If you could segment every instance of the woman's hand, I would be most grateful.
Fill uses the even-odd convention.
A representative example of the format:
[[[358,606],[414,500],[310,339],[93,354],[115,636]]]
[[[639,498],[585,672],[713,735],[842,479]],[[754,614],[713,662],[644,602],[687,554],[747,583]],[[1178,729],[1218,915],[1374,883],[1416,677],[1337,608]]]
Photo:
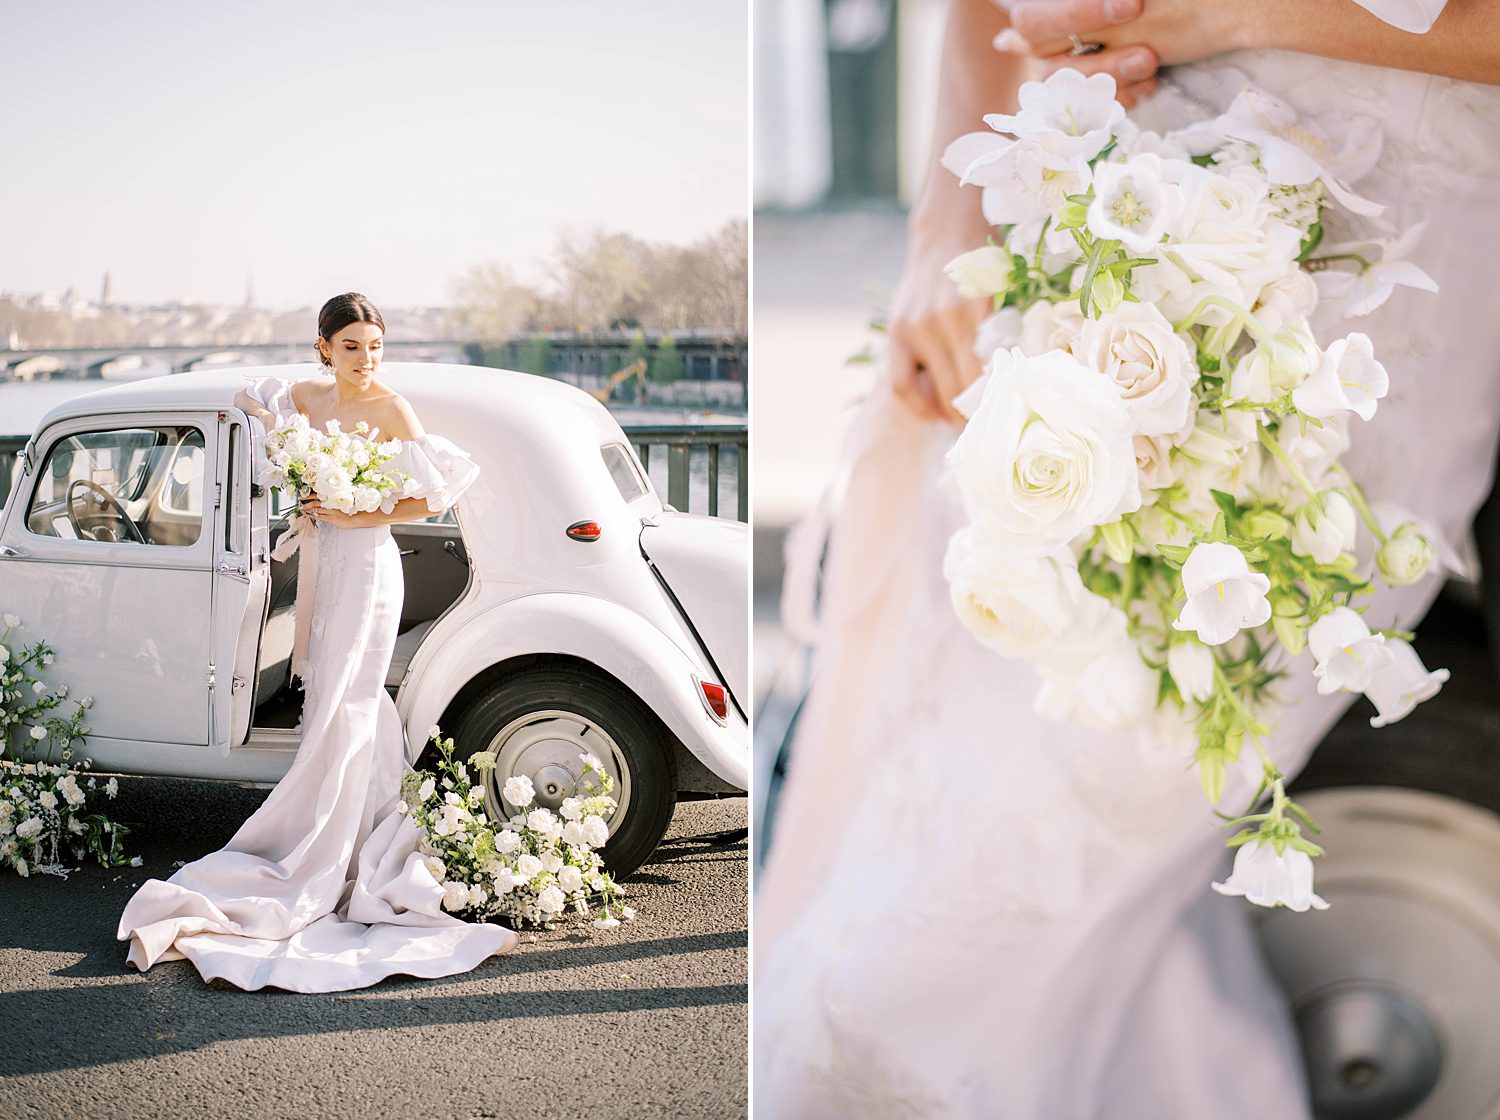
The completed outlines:
[[[360,520],[361,515],[357,514],[352,515],[324,505],[315,495],[301,499],[299,505],[302,512],[316,520],[326,522],[341,528],[351,528],[363,526],[364,522]]]
[[[965,418],[953,406],[951,400],[978,377],[982,368],[973,347],[977,328],[988,312],[989,300],[960,297],[956,285],[944,274],[944,266],[958,254],[983,245],[983,232],[960,244],[924,241],[919,231],[913,230],[910,250],[894,300],[888,331],[892,388],[898,398],[919,417],[962,424]]]
[[[1158,66],[1190,62],[1251,44],[1251,21],[1256,18],[1257,5],[1224,0],[1017,0],[1011,11],[1012,33],[1005,41],[1011,51],[1031,56],[1041,78],[1067,66],[1087,74],[1112,73],[1122,93],[1146,94],[1155,86],[1149,80]],[[1104,43],[1105,50],[1082,56],[1069,56],[1070,33],[1087,42]]]

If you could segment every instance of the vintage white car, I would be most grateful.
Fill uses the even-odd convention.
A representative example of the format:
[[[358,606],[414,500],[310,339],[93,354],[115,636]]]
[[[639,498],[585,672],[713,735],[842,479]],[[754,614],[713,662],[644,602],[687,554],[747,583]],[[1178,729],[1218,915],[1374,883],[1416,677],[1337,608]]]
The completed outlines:
[[[621,874],[637,867],[656,848],[679,795],[741,792],[748,786],[748,532],[742,522],[675,511],[658,498],[626,434],[591,395],[548,378],[468,366],[385,363],[380,377],[410,401],[428,430],[448,437],[476,458],[483,473],[452,509],[435,518],[392,525],[404,561],[405,601],[388,683],[407,731],[409,758],[418,764],[432,724],[454,736],[459,757],[493,748],[500,762],[487,778],[488,808],[509,815],[500,790],[510,775],[529,775],[542,805],[555,806],[574,791],[584,750],[601,758],[618,783],[607,860]],[[13,611],[56,649],[55,679],[94,697],[86,752],[101,771],[273,783],[287,771],[298,747],[301,692],[289,686],[297,564],[269,558],[290,500],[253,483],[265,431],[230,401],[254,377],[320,377],[308,364],[186,373],[104,388],[52,407],[22,453],[21,472],[0,520],[0,610]]]

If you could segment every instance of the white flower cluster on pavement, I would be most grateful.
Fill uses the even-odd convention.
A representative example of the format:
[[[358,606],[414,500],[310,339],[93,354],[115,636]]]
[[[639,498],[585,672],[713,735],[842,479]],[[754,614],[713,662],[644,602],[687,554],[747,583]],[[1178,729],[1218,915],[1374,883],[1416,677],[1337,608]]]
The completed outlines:
[[[0,788],[0,868],[11,867],[22,877],[38,873],[66,877],[70,870],[62,861],[65,848],[76,860],[92,854],[103,866],[142,865],[141,857],[125,857],[120,844],[129,829],[97,809],[97,793],[114,799],[119,789],[115,777],[103,782],[87,772],[92,760],[72,761],[76,747],[90,731],[82,716],[92,705],[91,697],[72,698],[72,712],[65,718],[58,710],[68,697],[66,684],[53,687],[34,674],[53,661],[53,651],[43,640],[21,648],[11,636],[23,626],[20,617],[8,612],[0,616]],[[53,751],[62,761],[52,761]]]
[[[635,917],[632,907],[616,905],[624,890],[605,869],[599,852],[609,840],[609,819],[618,807],[611,795],[613,780],[595,755],[579,754],[581,796],[564,797],[556,811],[534,804],[537,795],[529,775],[511,775],[501,784],[502,801],[514,811],[507,816],[485,806],[484,787],[472,784],[466,766],[492,772],[497,758],[490,752],[475,753],[464,764],[452,762],[453,742],[434,725],[428,737],[439,745],[438,777],[421,771],[405,775],[398,810],[418,826],[425,868],[442,891],[442,907],[477,921],[495,917],[513,925],[552,928],[570,908],[578,915],[591,915],[595,899],[603,912],[592,924],[605,929],[621,925],[612,908],[627,920]]]
[[[1133,729],[1149,742],[1190,742],[1207,798],[1216,804],[1248,738],[1258,749],[1264,781],[1237,824],[1235,873],[1216,888],[1260,904],[1316,908],[1306,814],[1285,794],[1284,777],[1265,748],[1272,676],[1309,648],[1318,692],[1363,692],[1375,706],[1374,727],[1401,719],[1448,678],[1427,670],[1401,631],[1372,629],[1356,604],[1379,580],[1401,586],[1432,575],[1451,550],[1416,516],[1373,504],[1340,464],[1352,427],[1373,418],[1391,383],[1369,337],[1358,331],[1324,344],[1309,324],[1320,303],[1346,317],[1371,313],[1400,285],[1435,292],[1434,282],[1411,259],[1418,233],[1321,248],[1325,206],[1367,219],[1384,208],[1354,190],[1379,155],[1379,128],[1373,120],[1303,120],[1266,92],[1247,88],[1221,116],[1166,135],[1143,131],[1125,116],[1111,77],[1065,69],[1020,88],[1018,113],[985,117],[989,129],[957,138],[942,155],[946,168],[982,191],[982,209],[997,233],[947,266],[962,295],[993,301],[975,340],[986,373],[953,401],[968,421],[947,455],[967,521],[949,540],[943,565],[956,614],[979,641],[1002,655],[1034,661],[1043,680],[1035,704],[1044,715],[1104,729]]]

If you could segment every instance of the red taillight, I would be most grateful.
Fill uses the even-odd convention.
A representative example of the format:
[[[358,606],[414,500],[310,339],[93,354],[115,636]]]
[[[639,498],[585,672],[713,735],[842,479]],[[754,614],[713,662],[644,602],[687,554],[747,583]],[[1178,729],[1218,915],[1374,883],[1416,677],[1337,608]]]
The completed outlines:
[[[598,523],[594,521],[580,521],[569,526],[566,530],[566,535],[573,540],[588,542],[596,541],[600,538],[602,530]]]
[[[725,689],[720,685],[699,681],[699,687],[705,701],[710,710],[718,719],[723,720],[727,719],[727,703]]]

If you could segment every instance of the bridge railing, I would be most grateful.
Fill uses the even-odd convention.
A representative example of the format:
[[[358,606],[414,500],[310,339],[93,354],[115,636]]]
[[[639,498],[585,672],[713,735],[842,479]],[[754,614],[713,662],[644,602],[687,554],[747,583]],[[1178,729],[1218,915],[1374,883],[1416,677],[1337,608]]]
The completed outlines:
[[[623,429],[655,486],[659,470],[653,470],[653,464],[666,460],[666,503],[682,512],[704,512],[719,517],[721,480],[728,471],[733,471],[735,483],[735,520],[748,522],[748,430],[746,425],[711,424],[657,426],[625,425]],[[706,484],[705,509],[693,508],[691,501],[695,480]]]

